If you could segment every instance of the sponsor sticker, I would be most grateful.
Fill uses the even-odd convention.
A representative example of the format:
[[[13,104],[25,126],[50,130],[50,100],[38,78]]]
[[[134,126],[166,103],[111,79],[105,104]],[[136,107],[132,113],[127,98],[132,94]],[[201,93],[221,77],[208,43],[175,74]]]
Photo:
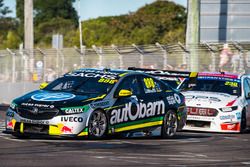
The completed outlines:
[[[227,124],[221,124],[221,129],[224,130],[228,130],[239,131],[240,129],[240,124],[238,123],[229,123]]]
[[[236,115],[237,120],[241,120],[241,112],[237,112]]]
[[[33,120],[25,119],[21,119],[20,122],[33,124],[37,124],[48,125],[49,123],[49,121],[41,120]]]
[[[175,101],[179,104],[181,103],[181,99],[179,95],[178,94],[174,94]]]
[[[72,132],[73,130],[74,129],[67,126],[63,126],[61,129],[61,133],[74,133]]]
[[[76,96],[70,93],[66,93],[62,92],[60,93],[39,93],[32,96],[30,97],[34,100],[39,101],[60,101],[72,99]]]
[[[83,120],[83,117],[78,117],[70,116],[68,117],[61,117],[61,121],[64,122],[83,122],[84,118]]]
[[[81,77],[94,78],[102,78],[114,80],[118,77],[117,76],[112,74],[106,73],[97,73],[97,71],[96,71],[92,73],[90,72],[84,73],[86,72],[74,72],[66,74],[64,75],[67,76]]]
[[[7,128],[14,128],[16,121],[17,120],[13,119],[12,120],[8,122],[7,120]]]
[[[65,112],[67,114],[75,114],[82,113],[88,111],[89,107],[88,105],[84,106],[74,107],[61,108],[61,110]]]
[[[109,79],[101,78],[97,81],[100,83],[116,84],[115,83],[119,81],[116,79]]]
[[[222,115],[224,116],[220,116],[220,120],[226,120],[231,119],[235,119],[237,117],[234,115]]]
[[[110,122],[111,125],[118,123],[126,122],[129,121],[133,121],[137,119],[150,117],[158,115],[161,115],[165,113],[165,105],[163,100],[159,101],[146,103],[138,103],[140,104],[132,103],[133,102],[126,103],[124,108],[115,109],[111,111],[111,115]]]
[[[206,121],[214,121],[214,118],[212,117],[196,116],[187,115],[187,120],[193,120]]]
[[[100,107],[105,108],[109,106],[110,105],[109,101],[100,101],[102,102],[97,102],[90,104],[90,107],[93,108],[99,108]]]
[[[11,111],[7,111],[6,116],[10,117],[14,117],[14,112]]]
[[[170,106],[171,105],[176,104],[176,100],[174,96],[170,96],[166,97],[166,98]]]
[[[49,108],[53,109],[54,107],[54,105],[41,104],[31,103],[21,103],[22,106],[32,107],[45,108]]]

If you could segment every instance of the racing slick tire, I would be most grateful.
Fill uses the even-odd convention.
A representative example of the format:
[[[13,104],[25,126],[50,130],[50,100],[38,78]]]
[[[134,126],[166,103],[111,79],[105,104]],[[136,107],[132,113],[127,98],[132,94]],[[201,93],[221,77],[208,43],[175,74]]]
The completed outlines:
[[[178,124],[177,116],[175,112],[176,111],[170,110],[168,110],[165,115],[164,117],[163,124],[161,130],[161,137],[164,138],[173,138],[171,137],[175,136],[176,132],[178,127],[177,128]]]
[[[97,110],[93,112],[90,117],[88,126],[89,128],[88,134],[90,139],[101,139],[105,138],[107,134],[108,124],[107,118],[105,113],[101,110]]]
[[[30,136],[19,133],[14,133],[11,135],[18,139],[30,139]]]
[[[245,110],[243,110],[241,116],[240,130],[240,133],[244,133],[246,129],[247,122],[246,121],[246,114]]]

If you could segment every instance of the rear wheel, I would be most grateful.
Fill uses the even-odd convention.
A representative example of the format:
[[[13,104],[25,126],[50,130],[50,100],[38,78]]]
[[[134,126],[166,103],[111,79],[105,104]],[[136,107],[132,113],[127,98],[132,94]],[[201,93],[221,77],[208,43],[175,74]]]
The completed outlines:
[[[170,110],[165,114],[163,123],[161,132],[161,136],[164,138],[169,138],[173,137],[176,133],[178,124],[177,117],[176,113],[172,110]]]
[[[246,128],[247,123],[246,120],[246,114],[245,110],[243,110],[241,116],[240,130],[240,133],[244,133],[244,132]]]
[[[106,137],[107,129],[107,124],[108,126],[107,119],[107,118],[104,112],[100,110],[97,110],[93,112],[90,117],[89,124],[89,138],[96,139],[102,139]]]

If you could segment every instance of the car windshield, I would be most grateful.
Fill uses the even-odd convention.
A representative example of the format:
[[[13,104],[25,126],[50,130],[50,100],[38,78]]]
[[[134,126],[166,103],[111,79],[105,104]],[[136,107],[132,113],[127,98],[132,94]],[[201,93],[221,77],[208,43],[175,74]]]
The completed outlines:
[[[183,90],[194,91],[205,91],[214,92],[227,93],[227,94],[240,96],[241,92],[241,87],[240,80],[237,79],[233,80],[226,80],[208,79],[203,79],[197,78],[196,84],[191,86],[190,88],[188,80],[187,78],[180,86],[179,89]]]
[[[49,84],[44,90],[55,91],[60,91],[77,93],[82,94],[86,93],[93,94],[107,94],[109,91],[117,81],[118,80],[104,79],[100,78],[80,77],[63,77],[58,79],[57,79]]]
[[[166,83],[173,88],[175,88],[175,90],[178,86],[179,82],[174,80],[161,80],[165,83]]]

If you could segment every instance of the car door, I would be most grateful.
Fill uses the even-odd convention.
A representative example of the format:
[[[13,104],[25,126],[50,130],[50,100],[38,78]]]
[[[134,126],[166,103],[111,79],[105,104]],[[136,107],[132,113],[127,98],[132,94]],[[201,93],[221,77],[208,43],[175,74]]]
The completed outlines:
[[[169,109],[177,109],[182,102],[181,98],[171,87],[166,84],[164,84],[160,81],[152,77],[146,76],[141,77],[141,81],[144,93],[144,103],[148,104],[149,102],[156,104],[157,107],[154,107],[156,111],[153,111],[154,115],[152,116],[157,117],[161,116]]]
[[[150,108],[151,104],[153,105],[152,114],[149,114],[147,113],[146,117],[158,117],[164,114],[165,110],[166,110],[165,106],[166,102],[165,89],[164,84],[152,77],[145,75],[144,75],[140,77],[141,84],[143,89],[143,98],[141,99],[141,103],[142,103],[149,108]]]
[[[137,75],[129,75],[131,76],[126,76],[119,84],[114,94],[114,96],[116,99],[116,101],[113,106],[111,110],[108,112],[109,114],[111,128],[110,129],[114,132],[121,132],[130,130],[134,130],[138,127],[134,126],[137,123],[134,121],[137,121],[139,116],[139,102],[141,101],[142,89],[139,84],[138,80]],[[132,95],[121,97],[119,97],[119,92],[122,90],[126,90],[131,91]]]
[[[249,97],[250,93],[250,80],[249,78],[245,78],[243,82],[244,94],[245,98],[247,102],[246,112],[247,126],[250,126],[250,95]]]

